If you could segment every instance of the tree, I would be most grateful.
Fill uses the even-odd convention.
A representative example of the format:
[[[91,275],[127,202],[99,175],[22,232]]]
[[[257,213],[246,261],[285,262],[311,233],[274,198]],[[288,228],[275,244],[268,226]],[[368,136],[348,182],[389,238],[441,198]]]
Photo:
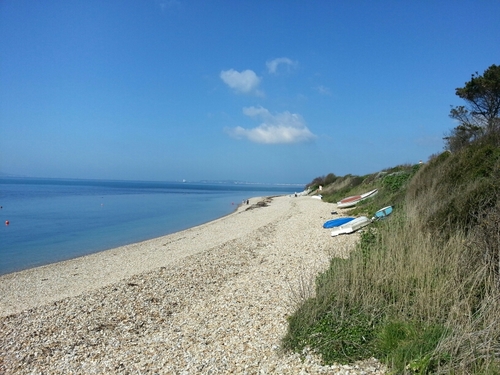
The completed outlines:
[[[324,178],[324,182],[323,180],[325,186],[330,184],[334,183],[337,178],[334,173],[330,173]]]
[[[465,87],[456,88],[456,95],[466,101],[466,105],[452,108],[449,116],[458,121],[459,125],[451,131],[450,135],[444,138],[447,143],[447,148],[454,152],[453,148],[460,148],[466,145],[487,133],[500,130],[500,66],[492,65],[481,76],[477,72],[471,76],[471,80],[465,83]]]

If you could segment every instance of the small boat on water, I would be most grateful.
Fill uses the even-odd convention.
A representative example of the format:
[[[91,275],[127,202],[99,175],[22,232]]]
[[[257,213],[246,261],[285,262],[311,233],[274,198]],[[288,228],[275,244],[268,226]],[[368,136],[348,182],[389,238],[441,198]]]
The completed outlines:
[[[354,220],[356,218],[350,217],[343,217],[339,218],[327,221],[323,224],[323,228],[332,228],[340,226],[349,222],[350,221]]]
[[[361,216],[340,226],[333,229],[331,233],[332,238],[341,234],[346,234],[354,232],[366,226],[371,223],[371,220],[364,216]]]
[[[341,201],[337,202],[337,207],[340,208],[347,208],[355,206],[358,203],[377,194],[378,190],[379,189],[375,189],[373,190],[368,192],[360,195],[351,196],[343,199]]]
[[[393,209],[392,206],[387,206],[377,211],[372,218],[372,222],[374,220],[379,220],[384,218],[388,216],[392,213]]]

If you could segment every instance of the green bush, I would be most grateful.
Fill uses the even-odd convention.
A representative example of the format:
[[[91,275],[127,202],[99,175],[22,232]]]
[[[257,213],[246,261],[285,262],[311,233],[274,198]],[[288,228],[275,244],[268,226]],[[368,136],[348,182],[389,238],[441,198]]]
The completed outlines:
[[[447,360],[446,355],[441,358],[436,358],[434,352],[446,331],[445,326],[435,325],[426,325],[420,322],[404,321],[393,320],[380,325],[376,334],[375,343],[376,350],[381,358],[385,357],[387,362],[391,364],[391,370],[399,374],[408,373],[428,374],[435,371],[439,363]]]
[[[354,179],[338,178],[333,185],[339,187],[333,194],[351,195],[374,186],[380,189],[377,196],[360,204],[351,213],[371,212],[387,203],[398,206],[388,219],[374,223],[362,232],[358,245],[348,259],[333,258],[328,269],[317,276],[315,297],[305,301],[289,320],[288,332],[283,341],[284,348],[301,352],[307,345],[321,355],[326,363],[338,362],[343,363],[373,356],[385,362],[395,373],[500,374],[500,226],[500,152],[498,138],[490,136],[479,140],[456,153],[445,152],[432,158],[424,166],[398,166],[379,177],[363,178],[361,184],[349,189]]]
[[[314,325],[310,336],[309,346],[316,348],[317,352],[322,356],[323,361],[327,364],[339,363],[345,364],[370,357],[373,351],[372,344],[375,336],[374,327],[374,323],[371,316],[356,309],[352,309],[341,313],[336,310],[329,312],[320,318]]]
[[[326,186],[331,184],[334,183],[337,178],[334,173],[330,173],[325,177],[324,181],[324,185]]]
[[[417,173],[420,168],[420,163],[412,166],[408,166],[404,169],[400,169],[400,170],[387,175],[382,179],[382,185],[392,192],[397,192],[403,189],[410,179]]]

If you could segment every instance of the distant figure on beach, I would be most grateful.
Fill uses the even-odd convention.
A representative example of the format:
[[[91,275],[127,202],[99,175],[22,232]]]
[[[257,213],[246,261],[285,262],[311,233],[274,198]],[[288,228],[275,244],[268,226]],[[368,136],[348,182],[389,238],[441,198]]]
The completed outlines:
[[[247,205],[249,205],[249,200],[247,198],[247,202],[246,200]]]

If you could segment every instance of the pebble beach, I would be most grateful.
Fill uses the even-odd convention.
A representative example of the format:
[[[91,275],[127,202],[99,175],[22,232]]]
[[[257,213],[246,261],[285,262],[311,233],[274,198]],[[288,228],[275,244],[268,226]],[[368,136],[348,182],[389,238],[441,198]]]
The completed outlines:
[[[287,318],[304,298],[313,294],[315,275],[328,267],[330,257],[347,257],[360,237],[358,233],[334,237],[322,225],[325,221],[340,216],[331,214],[335,206],[307,196],[282,196],[269,198],[253,198],[230,215],[188,230],[67,261],[1,276],[0,281],[0,374],[384,374],[384,368],[375,358],[350,365],[323,366],[313,353],[298,354],[281,351],[281,340],[287,329]]]

